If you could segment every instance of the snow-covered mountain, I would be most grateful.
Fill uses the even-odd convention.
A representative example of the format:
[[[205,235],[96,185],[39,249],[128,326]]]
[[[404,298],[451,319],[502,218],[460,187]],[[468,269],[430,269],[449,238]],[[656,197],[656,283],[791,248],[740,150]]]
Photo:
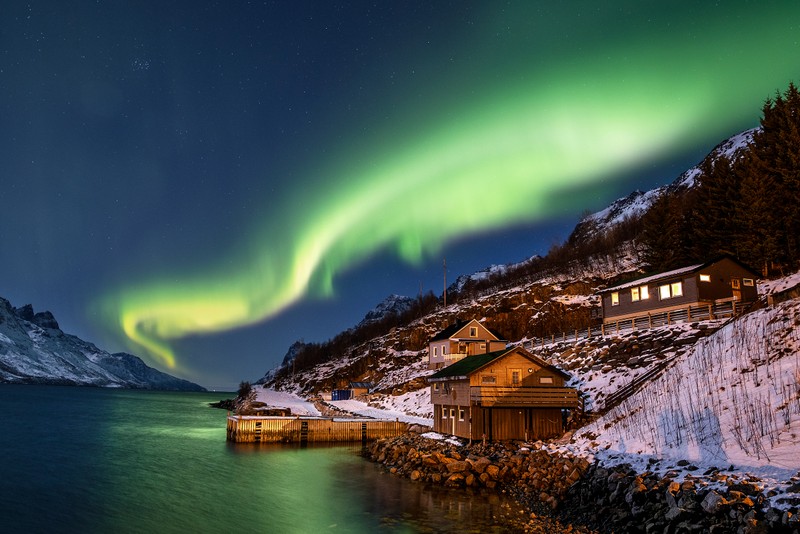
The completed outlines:
[[[64,333],[50,312],[35,313],[30,305],[15,309],[6,299],[0,298],[0,383],[72,385],[186,391],[204,391],[201,386],[172,376],[147,366],[139,357],[125,353],[109,353],[75,336]]]
[[[606,208],[583,218],[576,226],[570,239],[572,241],[584,241],[607,232],[616,225],[625,220],[641,216],[647,211],[661,194],[673,192],[693,187],[701,172],[699,164],[684,172],[671,183],[645,192],[638,190],[634,191],[625,197],[618,199]],[[742,132],[733,136],[716,146],[707,157],[714,161],[723,156],[732,161],[740,157],[742,153],[751,143],[754,135],[760,128],[754,128]]]
[[[496,276],[501,275],[515,269],[520,268],[541,257],[538,255],[534,255],[529,258],[515,263],[496,265],[491,265],[474,273],[461,275],[447,289],[448,293],[459,293],[468,285],[484,281]]]
[[[374,308],[368,312],[362,320],[357,326],[358,327],[377,322],[391,316],[398,316],[409,310],[415,302],[415,298],[393,294],[387,297]]]

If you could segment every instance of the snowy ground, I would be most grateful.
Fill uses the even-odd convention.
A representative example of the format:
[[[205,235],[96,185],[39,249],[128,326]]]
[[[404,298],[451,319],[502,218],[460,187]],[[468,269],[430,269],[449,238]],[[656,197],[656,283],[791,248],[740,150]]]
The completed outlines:
[[[328,403],[341,410],[349,412],[355,415],[377,419],[384,419],[397,420],[412,424],[419,424],[425,426],[432,426],[432,419],[409,415],[404,412],[387,409],[381,409],[370,406],[364,402],[355,400],[345,400],[343,401],[332,401]]]
[[[312,402],[310,402],[294,394],[256,387],[256,400],[264,403],[271,407],[290,409],[293,415],[299,415],[318,416],[322,415]]]
[[[592,451],[597,459],[608,465],[628,463],[640,471],[679,470],[681,477],[689,473],[696,475],[715,468],[741,476],[755,476],[764,486],[783,492],[800,470],[800,310],[800,301],[793,300],[775,307],[756,311],[728,324],[716,333],[700,341],[677,361],[670,371],[650,383],[600,419],[577,432],[576,449]],[[684,470],[678,464],[679,460],[689,462]]]

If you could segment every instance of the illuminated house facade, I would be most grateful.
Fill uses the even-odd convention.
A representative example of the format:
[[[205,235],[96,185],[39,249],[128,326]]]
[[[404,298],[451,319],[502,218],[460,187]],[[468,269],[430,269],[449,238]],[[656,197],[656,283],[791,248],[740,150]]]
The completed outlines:
[[[579,409],[580,403],[577,390],[563,386],[569,375],[521,347],[511,348],[467,357],[438,371],[429,377],[435,431],[473,440],[486,439],[490,441],[544,439],[559,436],[563,433],[567,410]]]
[[[690,266],[653,275],[603,290],[600,294],[602,302],[603,322],[610,323],[638,316],[719,303],[727,301],[744,302],[751,302],[757,299],[756,273],[730,256],[725,256],[710,262]]]
[[[467,321],[459,321],[449,326],[437,334],[430,340],[428,350],[428,363],[429,369],[440,369],[471,355],[482,354],[503,349],[507,346],[507,342],[475,319]]]

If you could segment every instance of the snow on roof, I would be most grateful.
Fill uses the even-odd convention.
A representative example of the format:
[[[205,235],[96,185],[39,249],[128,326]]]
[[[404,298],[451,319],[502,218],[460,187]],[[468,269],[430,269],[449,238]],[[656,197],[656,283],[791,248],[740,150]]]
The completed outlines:
[[[667,278],[669,278],[692,272],[699,269],[706,264],[698,264],[696,265],[689,266],[669,271],[660,273],[628,282],[620,285],[602,290],[601,292],[606,292],[619,290],[641,285],[644,285],[651,282]]]

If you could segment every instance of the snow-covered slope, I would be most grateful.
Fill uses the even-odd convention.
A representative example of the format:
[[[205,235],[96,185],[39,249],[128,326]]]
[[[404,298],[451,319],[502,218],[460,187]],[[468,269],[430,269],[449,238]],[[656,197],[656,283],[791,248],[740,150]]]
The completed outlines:
[[[125,353],[108,353],[85,341],[61,331],[54,317],[48,311],[34,314],[30,305],[15,309],[7,300],[0,298],[0,383],[78,385],[188,391],[204,391],[201,386],[169,375],[149,367],[138,357]]]

